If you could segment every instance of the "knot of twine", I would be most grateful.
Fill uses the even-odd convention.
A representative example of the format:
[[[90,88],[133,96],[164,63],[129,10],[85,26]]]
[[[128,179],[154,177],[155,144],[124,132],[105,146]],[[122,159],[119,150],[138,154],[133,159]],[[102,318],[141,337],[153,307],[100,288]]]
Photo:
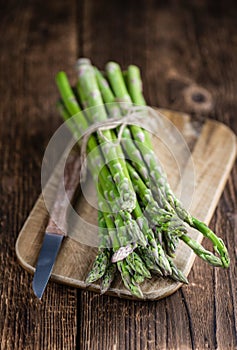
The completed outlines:
[[[87,172],[86,150],[89,138],[93,133],[97,132],[100,138],[106,142],[113,144],[113,146],[119,145],[121,141],[123,132],[125,127],[130,124],[137,121],[140,117],[144,117],[144,111],[147,112],[148,108],[147,106],[131,106],[127,109],[127,113],[124,116],[119,118],[115,117],[109,119],[102,122],[96,122],[90,126],[88,128],[84,133],[80,141],[81,145],[80,150],[81,172],[81,182],[85,181]],[[116,140],[109,140],[103,133],[103,131],[109,130],[113,129],[119,127],[118,135]],[[155,113],[150,107],[149,112]]]

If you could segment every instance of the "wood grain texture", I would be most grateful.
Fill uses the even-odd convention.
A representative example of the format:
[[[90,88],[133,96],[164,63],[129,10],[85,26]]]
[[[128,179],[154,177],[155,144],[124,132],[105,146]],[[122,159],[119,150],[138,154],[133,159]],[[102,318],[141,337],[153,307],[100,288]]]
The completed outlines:
[[[31,291],[32,277],[23,271],[18,265],[14,247],[18,232],[40,192],[40,174],[41,162],[44,150],[54,129],[59,125],[59,119],[55,109],[55,101],[57,97],[54,80],[54,76],[58,69],[71,67],[76,56],[74,3],[70,2],[70,6],[63,1],[52,2],[30,1],[8,1],[1,5],[1,12],[4,16],[1,21],[1,116],[0,138],[1,170],[1,189],[0,193],[1,201],[0,268],[1,292],[0,307],[1,311],[0,324],[0,348],[4,350],[39,349],[72,349],[76,345],[77,323],[77,291],[72,288],[67,288],[55,284],[51,284],[45,295],[45,301],[39,303]]]
[[[138,64],[142,67],[145,97],[150,105],[163,107],[190,112],[194,119],[203,119],[207,116],[227,123],[236,133],[237,129],[236,115],[237,111],[236,93],[237,89],[236,85],[237,63],[236,30],[237,9],[233,1],[168,1],[164,2],[150,0],[146,1],[100,2],[97,7],[92,1],[85,2],[79,17],[83,20],[83,34],[80,38],[80,45],[83,55],[92,57],[94,62],[102,68],[107,59],[117,60],[125,67],[132,62]],[[190,283],[189,287],[184,287],[167,299],[151,304],[134,303],[118,301],[108,297],[99,297],[87,292],[82,293],[81,304],[84,312],[81,316],[81,349],[214,349],[233,349],[237,348],[236,309],[236,196],[237,184],[234,170],[229,180],[211,225],[213,229],[228,236],[228,246],[232,261],[231,268],[227,271],[208,269],[203,261],[195,264],[189,276]],[[202,88],[209,93],[209,107],[200,103],[190,102],[190,87],[198,90]],[[114,316],[114,310],[119,310],[119,316]]]
[[[1,316],[0,321],[1,349],[87,349],[91,350],[132,349],[237,349],[237,296],[236,211],[237,175],[235,165],[210,226],[225,237],[232,261],[229,271],[209,268],[203,261],[195,264],[189,276],[190,284],[166,299],[156,302],[132,302],[105,296],[101,297],[92,292],[81,292],[51,283],[42,302],[38,303],[30,291],[31,277],[17,265],[14,249],[16,237],[40,191],[40,168],[43,152],[51,135],[60,123],[60,118],[56,115],[54,106],[57,95],[53,80],[54,73],[61,68],[67,70],[73,83],[73,67],[76,54],[91,57],[96,64],[103,68],[104,63],[110,59],[118,60],[125,67],[130,63],[139,64],[143,69],[144,90],[148,104],[191,113],[195,120],[203,119],[207,116],[225,123],[237,133],[237,88],[236,84],[237,68],[237,8],[234,0],[207,1],[169,0],[164,2],[152,0],[106,1],[80,0],[77,5],[73,0],[43,1],[12,0],[1,3],[1,80],[0,171],[1,175],[0,240],[0,253],[1,257],[0,276],[1,299],[0,304]],[[194,102],[190,96],[195,87],[195,100],[202,100],[203,88],[208,94],[206,103]],[[79,328],[76,341],[76,323]]]
[[[212,216],[224,187],[236,156],[236,138],[233,132],[223,124],[208,119],[201,125],[194,124],[188,115],[172,111],[162,110],[164,117],[160,115],[155,116],[151,115],[147,117],[153,133],[153,148],[162,166],[165,170],[174,192],[178,196],[178,190],[180,186],[180,198],[190,210],[193,215],[208,224]],[[90,247],[90,243],[96,246],[97,236],[97,211],[90,205],[85,191],[82,191],[86,197],[81,194],[77,204],[79,215],[75,224],[68,227],[68,236],[64,241],[56,260],[52,275],[52,279],[59,282],[84,289],[87,287],[84,281],[90,270],[98,250]],[[16,243],[16,252],[20,263],[28,272],[34,272],[36,263],[42,244],[48,218],[48,212],[44,202],[47,197],[55,198],[58,185],[62,193],[62,176],[57,170],[50,177],[43,195],[39,198],[20,233]],[[155,276],[141,285],[145,299],[151,300],[160,299],[174,293],[182,284]],[[180,243],[176,253],[176,264],[187,277],[196,255],[185,245]],[[135,299],[124,286],[120,278],[117,278],[106,294],[119,296],[125,298]],[[67,231],[66,222],[70,220],[62,220],[62,215],[57,218],[57,213],[51,211],[50,216],[54,215],[53,220],[65,232]],[[203,238],[202,233],[190,229],[190,235],[200,243]],[[74,159],[74,170],[71,169],[72,174],[78,173],[79,155],[70,156]],[[87,186],[94,198],[93,203],[97,202],[95,189],[90,177],[90,181]],[[86,289],[100,292],[100,283],[96,282]],[[88,223],[96,224],[94,232],[90,234]],[[167,136],[161,136],[159,132],[160,127],[167,130]],[[68,170],[65,170],[65,189],[67,184]],[[192,152],[186,147],[189,143]],[[63,203],[62,199],[57,203]],[[58,228],[51,232],[57,232]]]

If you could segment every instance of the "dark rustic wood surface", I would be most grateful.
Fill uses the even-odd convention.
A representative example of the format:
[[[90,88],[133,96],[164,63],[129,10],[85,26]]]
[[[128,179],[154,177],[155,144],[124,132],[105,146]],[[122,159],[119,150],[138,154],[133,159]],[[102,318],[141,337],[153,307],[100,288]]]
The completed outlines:
[[[14,247],[18,233],[40,192],[40,170],[43,154],[51,135],[61,122],[55,110],[55,102],[58,96],[54,82],[54,74],[61,69],[65,69],[74,83],[73,66],[77,56],[88,56],[101,68],[110,59],[118,60],[125,68],[130,62],[142,66],[146,99],[151,105],[191,112],[194,118],[209,117],[224,122],[237,133],[237,7],[234,1],[180,1],[140,1],[81,1],[67,0],[50,1],[10,0],[1,2],[1,34],[0,38],[1,58],[0,172],[1,176],[0,209],[0,283],[1,290],[0,313],[1,350],[40,349],[90,349],[94,350],[121,349],[237,349],[236,309],[237,305],[236,240],[237,215],[236,210],[237,172],[235,167],[228,182],[213,219],[211,225],[226,241],[232,261],[230,268],[225,271],[209,267],[197,259],[189,277],[190,285],[184,287],[168,298],[157,302],[131,302],[50,283],[41,302],[36,300],[31,289],[32,276],[25,272],[17,263]]]

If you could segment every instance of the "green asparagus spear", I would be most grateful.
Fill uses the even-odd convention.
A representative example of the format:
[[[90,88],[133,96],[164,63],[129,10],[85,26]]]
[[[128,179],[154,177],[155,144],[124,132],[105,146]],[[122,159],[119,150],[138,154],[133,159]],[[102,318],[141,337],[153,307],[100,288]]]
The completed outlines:
[[[177,281],[187,284],[188,284],[188,281],[186,277],[181,270],[178,269],[171,258],[168,257],[169,262],[172,270],[172,273],[170,277],[174,280]]]
[[[180,239],[184,241],[200,258],[212,265],[218,267],[222,267],[223,265],[222,260],[218,257],[214,255],[214,254],[207,250],[200,244],[198,242],[187,235],[185,234],[184,234],[180,236]]]
[[[182,205],[180,201],[176,198],[171,189],[164,174],[161,174],[159,167],[155,166],[155,162],[156,164],[154,153],[150,153],[148,165],[150,167],[151,173],[154,177],[155,182],[159,188],[163,188],[163,193],[171,206],[173,207],[181,219],[199,231],[213,243],[214,250],[219,254],[222,262],[222,267],[228,267],[230,263],[228,252],[225,246],[223,241],[212,232],[206,225],[195,218],[188,213]],[[138,67],[131,66],[128,70],[127,77],[130,94],[131,93],[133,102],[136,104],[144,104],[145,102],[142,97],[141,81],[140,74]],[[144,139],[145,146],[149,149],[151,144],[147,136]]]
[[[147,278],[151,278],[151,275],[149,271],[146,267],[144,263],[137,253],[134,251],[126,258],[126,262],[128,262],[128,263],[133,270],[139,274]]]
[[[115,277],[116,273],[116,264],[112,263],[110,263],[101,279],[101,294],[104,294],[109,288]]]
[[[128,69],[127,70],[127,83],[128,91],[132,101],[136,104],[139,105],[146,105],[146,102],[143,96],[142,89],[143,91],[141,77],[139,68],[137,66],[133,65],[129,65]]]
[[[110,249],[106,248],[105,249],[101,249],[97,255],[92,267],[86,279],[86,283],[89,284],[94,282],[103,276],[109,264],[110,258]]]
[[[121,146],[118,144],[113,143],[113,131],[107,130],[102,132],[104,140],[97,131],[97,137],[100,143],[103,144],[102,150],[106,163],[109,168],[118,189],[118,191],[121,197],[121,209],[131,212],[135,206],[136,196],[126,167],[126,163],[122,151],[120,150]],[[97,84],[93,67],[86,63],[78,61],[78,82],[77,86],[79,95],[82,101],[85,97],[89,107],[98,107],[90,110],[87,113],[92,123],[97,122],[105,121],[107,117],[106,111],[103,105],[103,101],[99,90]],[[105,142],[106,138],[109,142]]]
[[[132,276],[131,269],[126,262],[126,260],[122,260],[124,261],[119,261],[117,264],[119,270],[121,274],[122,279],[125,286],[133,295],[139,298],[143,298],[143,294],[140,288],[133,279]]]

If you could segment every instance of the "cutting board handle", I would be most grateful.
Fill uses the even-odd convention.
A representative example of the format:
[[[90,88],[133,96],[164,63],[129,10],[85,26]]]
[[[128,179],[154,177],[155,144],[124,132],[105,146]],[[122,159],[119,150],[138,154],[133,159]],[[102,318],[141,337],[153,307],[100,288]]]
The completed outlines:
[[[50,217],[46,228],[46,232],[50,233],[54,233],[65,236],[67,231],[67,220],[68,216],[67,213],[68,205],[68,201],[71,203],[79,184],[80,180],[80,158],[77,152],[72,152],[69,156],[66,162],[64,173],[59,180],[59,184],[58,185],[54,202],[52,209],[50,213]],[[64,196],[66,192],[67,196]]]

